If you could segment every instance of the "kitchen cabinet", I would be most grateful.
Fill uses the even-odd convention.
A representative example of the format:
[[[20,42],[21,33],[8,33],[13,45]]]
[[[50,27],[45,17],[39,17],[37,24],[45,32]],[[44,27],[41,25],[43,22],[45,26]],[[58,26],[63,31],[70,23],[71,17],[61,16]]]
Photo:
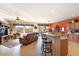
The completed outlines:
[[[79,30],[79,22],[76,22],[74,28],[77,30]]]

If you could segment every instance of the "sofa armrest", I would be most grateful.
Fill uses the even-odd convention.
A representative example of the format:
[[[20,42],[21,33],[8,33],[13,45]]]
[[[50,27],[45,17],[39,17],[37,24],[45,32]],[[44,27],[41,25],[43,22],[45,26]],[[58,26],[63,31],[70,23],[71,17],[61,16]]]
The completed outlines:
[[[19,39],[20,44],[23,40],[23,38],[19,38]]]

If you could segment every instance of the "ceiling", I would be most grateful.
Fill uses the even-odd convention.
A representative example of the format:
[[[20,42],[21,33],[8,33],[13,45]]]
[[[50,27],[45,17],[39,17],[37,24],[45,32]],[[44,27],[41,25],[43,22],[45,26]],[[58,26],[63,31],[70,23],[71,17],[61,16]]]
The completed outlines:
[[[0,21],[2,21],[6,22],[6,20],[16,20],[17,15],[20,19],[21,20],[27,22],[42,23],[47,23],[60,21],[65,19],[70,18],[77,16],[79,16],[79,4],[77,3],[0,3]]]

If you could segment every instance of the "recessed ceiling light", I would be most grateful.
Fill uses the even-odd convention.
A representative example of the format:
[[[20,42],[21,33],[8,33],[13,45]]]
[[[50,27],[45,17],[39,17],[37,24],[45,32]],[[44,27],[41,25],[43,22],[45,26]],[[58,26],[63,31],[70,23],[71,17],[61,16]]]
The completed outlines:
[[[55,13],[55,10],[51,10],[52,13]]]

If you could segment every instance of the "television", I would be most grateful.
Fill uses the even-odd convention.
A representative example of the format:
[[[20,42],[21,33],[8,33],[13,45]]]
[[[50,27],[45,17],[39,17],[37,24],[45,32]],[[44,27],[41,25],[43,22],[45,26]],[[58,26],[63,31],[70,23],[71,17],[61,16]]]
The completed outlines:
[[[0,27],[0,36],[6,35],[5,34],[5,27]]]

